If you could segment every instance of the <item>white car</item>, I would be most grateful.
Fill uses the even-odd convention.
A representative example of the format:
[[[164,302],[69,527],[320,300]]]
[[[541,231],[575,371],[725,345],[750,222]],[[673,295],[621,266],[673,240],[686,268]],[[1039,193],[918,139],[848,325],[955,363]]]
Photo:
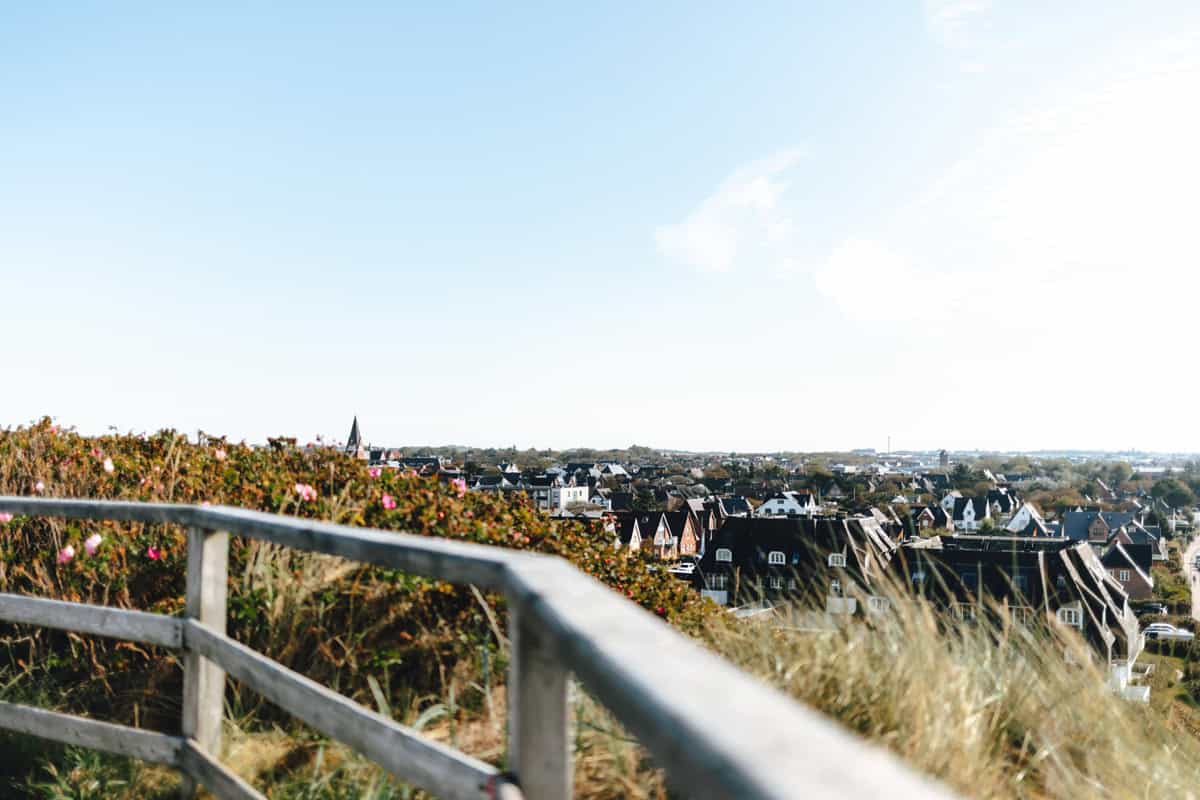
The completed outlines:
[[[1166,623],[1154,623],[1146,627],[1143,632],[1146,638],[1150,640],[1158,639],[1162,640],[1189,641],[1194,639],[1195,634],[1191,632]]]
[[[669,568],[669,572],[676,575],[683,576],[691,576],[695,571],[697,566],[695,562],[688,561],[686,562],[682,562]]]

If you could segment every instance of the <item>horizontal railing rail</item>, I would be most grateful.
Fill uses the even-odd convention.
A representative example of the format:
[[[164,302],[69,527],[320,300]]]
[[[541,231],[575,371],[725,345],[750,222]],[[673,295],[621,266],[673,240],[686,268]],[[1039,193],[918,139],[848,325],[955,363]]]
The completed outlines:
[[[644,745],[678,791],[697,798],[951,797],[947,790],[829,720],[752,678],[560,558],[411,534],[357,528],[233,508],[109,501],[0,496],[0,512],[31,516],[173,524],[189,529],[187,609],[183,618],[0,593],[0,620],[59,628],[173,648],[184,652],[184,716],[181,736],[176,737],[0,702],[0,727],[179,768],[189,786],[202,785],[219,798],[259,798],[260,794],[220,764],[220,722],[227,674],[316,729],[364,754],[401,779],[445,798],[525,797],[534,800],[562,800],[572,795],[568,681],[572,675]],[[228,541],[230,534],[500,592],[508,599],[512,648],[509,681],[509,774],[434,741],[288,669],[225,635]]]

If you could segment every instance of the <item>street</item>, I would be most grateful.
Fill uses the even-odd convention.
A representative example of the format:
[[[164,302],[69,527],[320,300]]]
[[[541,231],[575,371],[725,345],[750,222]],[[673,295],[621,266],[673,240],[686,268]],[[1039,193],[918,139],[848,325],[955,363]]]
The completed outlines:
[[[1195,557],[1200,551],[1200,535],[1196,535],[1183,553],[1183,567],[1191,588],[1192,596],[1192,618],[1200,621],[1200,581],[1197,577],[1198,573],[1194,566]]]

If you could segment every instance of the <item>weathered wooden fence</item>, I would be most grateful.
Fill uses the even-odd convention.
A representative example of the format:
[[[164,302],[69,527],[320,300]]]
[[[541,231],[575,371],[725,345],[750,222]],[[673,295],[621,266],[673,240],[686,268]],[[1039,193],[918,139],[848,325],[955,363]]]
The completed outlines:
[[[698,798],[783,798],[950,797],[943,788],[917,775],[892,757],[741,672],[559,558],[415,535],[355,528],[231,508],[66,499],[0,497],[0,511],[23,515],[173,524],[188,528],[187,609],[182,618],[0,593],[0,619],[134,641],[182,651],[185,660],[182,736],[171,736],[0,701],[0,728],[175,767],[183,773],[186,795],[201,784],[219,799],[262,798],[261,794],[220,764],[221,720],[227,674],[319,731],[367,756],[402,780],[443,798],[561,800],[573,794],[567,681],[572,675],[642,742],[679,792]],[[369,710],[225,636],[228,542],[231,534],[501,592],[508,600],[513,653],[509,678],[509,775]]]

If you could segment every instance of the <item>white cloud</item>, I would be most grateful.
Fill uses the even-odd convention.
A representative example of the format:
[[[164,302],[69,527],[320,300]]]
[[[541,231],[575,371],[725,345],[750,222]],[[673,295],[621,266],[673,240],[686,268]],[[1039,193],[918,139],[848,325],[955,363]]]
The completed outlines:
[[[655,238],[659,251],[669,257],[704,271],[723,272],[731,270],[747,252],[758,252],[765,248],[780,248],[794,237],[797,226],[779,209],[779,199],[789,185],[782,177],[797,165],[803,156],[799,149],[790,149],[744,166],[730,176],[688,216],[679,223],[660,226],[655,230]]]
[[[1183,58],[1180,46],[1152,48],[1131,57],[1132,66],[1093,86],[1064,87],[1059,99],[992,132],[965,158],[953,164],[883,226],[856,234],[834,248],[813,276],[818,291],[854,322],[879,325],[938,347],[959,347],[955,337],[936,338],[950,328],[1039,357],[1070,340],[1088,343],[1065,363],[1140,366],[1167,370],[1178,364],[1176,351],[1147,343],[1190,341],[1194,307],[1200,299],[1200,234],[1194,220],[1200,173],[1200,108],[1188,101],[1200,83],[1200,38]],[[939,322],[943,331],[931,330],[929,320]]]
[[[968,43],[970,23],[974,20],[991,9],[991,0],[923,0],[922,8],[927,29],[942,44],[949,47],[962,47]]]

